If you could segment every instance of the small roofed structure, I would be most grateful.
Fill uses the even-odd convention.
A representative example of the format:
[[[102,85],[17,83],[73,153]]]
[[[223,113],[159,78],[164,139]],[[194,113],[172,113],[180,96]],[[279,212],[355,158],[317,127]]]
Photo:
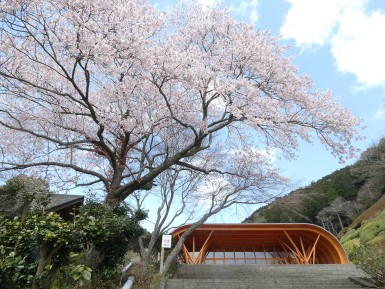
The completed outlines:
[[[45,206],[40,206],[37,200],[42,197],[42,194],[37,193],[35,198],[28,206],[28,210],[38,209],[50,212],[55,212],[59,214],[63,219],[68,220],[73,220],[73,215],[84,203],[84,196],[82,195],[57,194],[53,194],[49,195],[48,200]]]
[[[183,258],[183,262],[187,264],[348,264],[348,258],[342,246],[339,242],[332,234],[320,227],[312,224],[254,224],[205,224],[195,230],[192,234],[188,236],[182,247]],[[191,225],[184,225],[172,231],[173,239],[177,242],[180,237]]]
[[[69,220],[73,218],[72,214],[82,206],[83,206],[84,200],[84,196],[80,195],[55,194],[50,195],[50,200],[48,204],[45,209],[46,211],[50,211],[55,212],[61,215],[65,220]]]
[[[66,220],[73,220],[73,213],[77,211],[79,207],[83,206],[84,200],[84,195],[53,194],[48,194],[36,193],[32,199],[23,200],[22,198],[18,198],[15,202],[4,202],[1,207],[0,212],[3,212],[7,216],[11,217],[18,216],[24,218],[29,211],[34,210],[41,210],[51,212],[55,212],[59,214]]]

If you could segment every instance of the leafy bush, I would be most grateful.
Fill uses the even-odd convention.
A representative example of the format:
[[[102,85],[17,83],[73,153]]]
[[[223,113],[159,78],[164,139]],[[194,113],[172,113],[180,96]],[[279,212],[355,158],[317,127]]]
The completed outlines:
[[[84,253],[79,253],[81,254],[71,252],[67,265],[63,265],[60,270],[55,277],[52,282],[52,289],[75,289],[73,288],[92,289],[92,284],[91,280],[92,274],[92,269],[84,265],[85,255]]]
[[[354,239],[359,238],[360,234],[360,230],[352,229],[353,230],[349,230],[341,239],[341,243],[345,243],[346,242]]]
[[[74,224],[65,222],[58,214],[52,212],[48,213],[37,211],[28,214],[23,223],[18,215],[12,219],[7,219],[3,216],[0,217],[0,226],[2,229],[0,235],[1,250],[0,251],[0,270],[0,282],[7,288],[24,288],[29,287],[36,288],[40,287],[45,288],[49,288],[52,279],[61,266],[67,264],[68,258],[70,251],[79,248],[78,243],[83,240],[78,239],[74,230]]]
[[[9,219],[0,214],[0,288],[14,289],[23,288],[61,288],[80,288],[84,285],[88,286],[93,275],[97,275],[98,288],[111,288],[113,283],[120,279],[118,267],[126,251],[130,248],[132,241],[142,234],[143,229],[139,225],[139,221],[147,216],[142,212],[131,213],[126,206],[120,205],[114,208],[101,204],[93,203],[83,207],[78,215],[74,216],[74,220],[70,222],[63,220],[60,215],[52,212],[48,213],[40,211],[30,212],[23,222],[19,216]],[[100,253],[103,258],[91,265],[87,260],[86,254],[91,247]]]
[[[86,235],[91,239],[88,243],[92,240],[92,248],[103,258],[95,264],[89,264],[92,268],[94,273],[98,276],[99,287],[102,288],[99,284],[103,284],[103,288],[111,288],[115,282],[119,280],[121,272],[118,266],[122,263],[125,253],[133,248],[139,237],[143,234],[144,230],[139,225],[139,221],[143,220],[147,215],[144,211],[130,212],[129,208],[123,204],[117,206],[112,208],[106,205],[93,202],[84,207],[76,220],[82,224],[86,224],[82,228]],[[128,218],[129,214],[132,217]]]
[[[355,238],[344,242],[343,245],[344,248],[348,254],[353,251],[354,247],[358,246],[360,243],[359,239],[357,238]]]
[[[379,231],[377,227],[373,224],[367,224],[363,229],[360,234],[360,239],[362,243],[367,243],[372,240],[378,235]]]
[[[370,219],[368,219],[362,222],[360,227],[353,229],[349,231],[341,238],[341,242],[344,247],[349,254],[352,250],[352,245],[361,243],[366,244],[366,243],[384,248],[385,244],[385,230],[384,226],[385,222],[385,210],[383,210]]]
[[[41,209],[45,208],[49,202],[51,194],[48,184],[45,180],[25,175],[18,175],[8,180],[4,186],[0,187],[0,211],[10,216],[18,216],[24,218],[27,213],[32,202],[34,202],[34,207]]]
[[[377,246],[369,244],[360,244],[359,246],[355,246],[350,254],[350,258],[352,262],[358,265],[366,272],[373,277],[375,281],[379,284],[385,284],[385,251],[382,250]]]

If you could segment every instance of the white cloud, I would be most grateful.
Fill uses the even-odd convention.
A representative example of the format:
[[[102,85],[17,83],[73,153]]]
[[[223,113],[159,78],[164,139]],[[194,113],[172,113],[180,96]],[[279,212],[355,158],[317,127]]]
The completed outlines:
[[[354,74],[361,85],[367,87],[385,85],[385,39],[384,35],[385,29],[385,15],[380,11],[375,11],[367,12],[366,7],[369,0],[286,0],[292,4],[292,6],[287,15],[284,24],[281,28],[281,34],[286,38],[293,38],[298,46],[304,48],[311,46],[329,44],[331,52],[335,60],[335,65],[339,71]]]
[[[336,61],[336,65],[338,70],[343,72],[347,72],[355,74],[359,83],[365,86],[376,86],[385,84],[385,14],[377,12],[370,15],[366,15],[360,10],[349,9],[341,15],[340,24],[337,34],[332,37],[331,44],[331,51]]]
[[[259,0],[242,0],[240,1],[231,1],[231,3],[226,3],[226,6],[228,6],[233,14],[238,15],[245,19],[248,19],[249,23],[256,24],[259,18],[258,10]]]
[[[287,0],[292,6],[287,15],[283,26],[281,27],[280,32],[285,38],[294,38],[297,46],[316,44],[323,45],[325,41],[330,35],[334,26],[336,25],[337,18],[340,12],[341,8],[337,0],[332,0],[311,1],[307,0]]]
[[[255,8],[251,10],[250,15],[250,22],[253,24],[257,23],[259,16],[258,17],[258,12],[256,8]]]
[[[385,119],[385,103],[383,103],[376,112],[374,116],[375,119],[381,119],[379,120]]]
[[[216,203],[220,203],[226,195],[233,193],[233,188],[230,183],[226,180],[224,176],[218,175],[211,175],[206,177],[204,181],[200,184],[195,192],[195,196],[197,199],[200,205],[205,207],[209,207]]]

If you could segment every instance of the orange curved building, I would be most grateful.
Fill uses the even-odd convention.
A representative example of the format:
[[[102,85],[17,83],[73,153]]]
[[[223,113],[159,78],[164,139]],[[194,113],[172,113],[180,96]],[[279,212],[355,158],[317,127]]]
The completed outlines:
[[[189,264],[347,264],[348,260],[347,256],[343,248],[339,242],[332,234],[320,227],[312,224],[254,224],[205,224],[197,228],[187,238],[182,247],[183,258],[183,262]],[[191,225],[184,225],[174,230],[171,234],[176,242],[180,237]]]

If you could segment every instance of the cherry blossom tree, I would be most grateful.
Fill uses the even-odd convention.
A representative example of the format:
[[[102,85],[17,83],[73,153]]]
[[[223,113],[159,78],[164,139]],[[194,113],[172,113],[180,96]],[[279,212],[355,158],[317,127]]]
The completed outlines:
[[[288,159],[296,156],[299,138],[309,142],[316,137],[330,149],[331,153],[343,160],[352,156],[356,150],[351,146],[351,140],[356,137],[360,121],[338,103],[329,91],[314,90],[311,78],[299,74],[290,57],[285,56],[287,48],[267,31],[256,31],[253,26],[235,21],[227,11],[216,7],[207,9],[190,2],[182,2],[169,13],[159,11],[143,0],[2,0],[0,5],[0,136],[1,172],[5,174],[22,170],[49,178],[51,184],[65,188],[76,186],[100,186],[106,193],[106,201],[112,204],[124,200],[135,192],[151,190],[160,174],[170,169],[183,168],[206,175],[216,175],[242,183],[250,173],[246,155],[255,151],[275,151]],[[235,164],[243,164],[236,173],[231,166]]]

